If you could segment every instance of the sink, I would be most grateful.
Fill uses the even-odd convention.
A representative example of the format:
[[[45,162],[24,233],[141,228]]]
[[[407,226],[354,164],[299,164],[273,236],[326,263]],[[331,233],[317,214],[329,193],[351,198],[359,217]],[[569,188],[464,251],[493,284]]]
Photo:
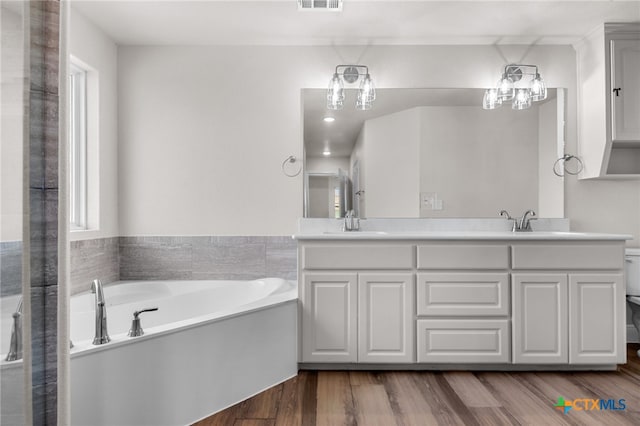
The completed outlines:
[[[350,234],[357,235],[387,235],[388,233],[384,231],[324,231],[323,234],[338,235],[344,234],[345,235],[352,235]]]

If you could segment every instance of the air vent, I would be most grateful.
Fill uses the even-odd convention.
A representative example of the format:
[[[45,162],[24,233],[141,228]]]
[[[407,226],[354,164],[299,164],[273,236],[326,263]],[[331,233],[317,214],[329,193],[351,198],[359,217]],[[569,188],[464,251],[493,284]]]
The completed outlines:
[[[298,0],[298,11],[326,11],[341,12],[342,10],[343,0]]]

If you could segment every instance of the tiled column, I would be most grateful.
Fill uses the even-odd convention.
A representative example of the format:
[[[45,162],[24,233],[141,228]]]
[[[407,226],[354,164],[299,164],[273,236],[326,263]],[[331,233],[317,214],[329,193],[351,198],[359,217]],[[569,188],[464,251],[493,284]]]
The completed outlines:
[[[29,106],[28,153],[29,164],[28,183],[29,239],[31,315],[31,354],[33,425],[56,424],[57,406],[57,325],[58,257],[57,246],[58,234],[58,119],[59,13],[60,3],[56,0],[30,2],[30,83],[28,97]]]

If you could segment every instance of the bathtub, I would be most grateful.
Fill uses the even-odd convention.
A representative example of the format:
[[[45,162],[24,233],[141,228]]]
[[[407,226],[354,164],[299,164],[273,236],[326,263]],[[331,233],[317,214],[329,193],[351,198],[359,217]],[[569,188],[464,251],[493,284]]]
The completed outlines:
[[[292,377],[297,374],[297,283],[273,278],[252,281],[158,281],[120,282],[104,286],[110,342],[99,346],[92,345],[95,324],[94,295],[87,292],[71,298],[71,336],[74,346],[71,350],[71,416],[73,425],[186,425],[208,416]],[[140,316],[145,335],[133,338],[127,337],[134,311],[157,306],[158,311],[144,313]]]

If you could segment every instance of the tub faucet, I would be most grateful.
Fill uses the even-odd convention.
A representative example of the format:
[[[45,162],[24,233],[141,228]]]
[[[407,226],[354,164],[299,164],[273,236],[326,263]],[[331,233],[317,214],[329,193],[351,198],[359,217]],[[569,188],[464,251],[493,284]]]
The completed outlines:
[[[99,345],[107,343],[110,341],[107,330],[107,319],[105,302],[101,280],[95,279],[91,285],[91,292],[95,294],[95,336],[93,342],[94,345]]]
[[[12,314],[13,320],[11,331],[10,346],[9,351],[6,358],[6,361],[13,361],[17,360],[22,359],[22,313],[23,299],[21,296],[18,305],[15,312]]]

